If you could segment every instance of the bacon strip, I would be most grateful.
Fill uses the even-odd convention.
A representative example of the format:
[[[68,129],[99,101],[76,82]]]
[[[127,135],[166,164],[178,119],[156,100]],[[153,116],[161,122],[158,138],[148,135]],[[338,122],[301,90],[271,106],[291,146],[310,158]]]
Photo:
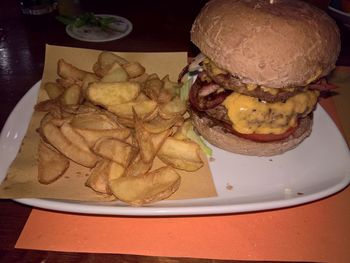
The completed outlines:
[[[203,86],[202,87],[199,91],[198,94],[200,97],[204,97],[209,95],[215,92],[219,89],[220,89],[220,86],[219,85],[212,82]]]
[[[322,78],[324,79],[321,79],[317,82],[313,84],[310,84],[309,87],[311,89],[322,91],[328,91],[333,90],[337,88],[337,86],[333,84],[327,82],[326,78]]]
[[[220,88],[220,86],[214,83],[201,82],[200,78],[197,78],[197,79],[194,84],[193,84],[189,94],[189,100],[193,107],[199,111],[204,111],[215,107],[222,103],[225,99],[232,91],[226,90],[222,90],[224,91],[217,92]]]

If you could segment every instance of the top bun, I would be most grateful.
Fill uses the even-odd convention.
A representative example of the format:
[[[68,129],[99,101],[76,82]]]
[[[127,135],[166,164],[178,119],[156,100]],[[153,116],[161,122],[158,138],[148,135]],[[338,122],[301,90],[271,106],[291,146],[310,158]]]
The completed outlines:
[[[197,47],[219,67],[228,71],[239,78],[245,83],[251,83],[274,88],[279,88],[299,86],[304,86],[315,80],[328,74],[334,67],[340,51],[340,36],[338,28],[334,21],[323,11],[304,2],[295,0],[277,0],[272,4],[267,0],[212,0],[205,5],[196,19],[191,30],[191,40]]]

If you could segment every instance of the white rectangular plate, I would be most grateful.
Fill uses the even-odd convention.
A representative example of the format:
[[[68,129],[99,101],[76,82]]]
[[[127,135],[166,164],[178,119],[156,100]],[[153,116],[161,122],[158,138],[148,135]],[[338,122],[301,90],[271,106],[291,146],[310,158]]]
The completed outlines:
[[[184,200],[166,200],[143,207],[131,207],[119,202],[102,203],[66,201],[42,199],[16,199],[15,201],[35,207],[68,212],[92,214],[119,215],[146,216],[187,215],[233,213],[274,209],[298,205],[323,198],[339,191],[348,185],[350,180],[350,157],[349,150],[342,136],[326,112],[320,106],[315,110],[313,132],[299,147],[284,154],[272,157],[255,157],[232,154],[212,146],[214,161],[209,162],[218,194],[218,197]],[[33,110],[40,84],[39,82],[30,89],[13,110],[1,132],[0,143],[0,183],[6,176],[7,170],[17,153],[27,129]]]

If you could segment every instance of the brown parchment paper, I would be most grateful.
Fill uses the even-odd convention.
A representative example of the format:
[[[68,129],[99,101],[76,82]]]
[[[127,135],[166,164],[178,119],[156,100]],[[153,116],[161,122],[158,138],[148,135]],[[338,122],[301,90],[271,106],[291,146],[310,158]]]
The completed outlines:
[[[40,184],[37,179],[37,147],[40,138],[36,130],[39,126],[41,118],[46,113],[34,112],[19,152],[10,167],[7,176],[0,186],[0,198],[43,198],[67,200],[94,201],[109,201],[115,199],[104,195],[98,194],[85,185],[90,169],[71,162],[69,168],[62,177],[52,184],[46,185]],[[46,49],[44,70],[41,84],[50,81],[56,81],[57,60],[61,58],[83,70],[92,71],[92,66],[97,60],[98,54],[102,51],[85,49],[64,47],[47,45]],[[130,61],[139,61],[146,69],[147,73],[156,73],[162,77],[168,74],[172,80],[177,80],[177,77],[182,68],[187,64],[187,56],[186,52],[164,53],[123,53],[115,52]],[[183,199],[200,198],[217,196],[207,159],[203,154],[202,158],[205,162],[205,166],[195,172],[186,172],[177,170],[181,176],[181,185],[179,189],[170,199]],[[47,96],[41,85],[38,97],[38,102],[47,99]],[[161,162],[158,160],[154,166],[162,166]]]

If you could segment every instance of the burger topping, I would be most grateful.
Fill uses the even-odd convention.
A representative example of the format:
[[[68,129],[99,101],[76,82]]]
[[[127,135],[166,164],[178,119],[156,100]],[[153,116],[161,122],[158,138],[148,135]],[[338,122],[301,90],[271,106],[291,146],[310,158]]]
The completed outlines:
[[[311,89],[318,90],[322,92],[329,91],[337,88],[337,86],[333,84],[328,83],[325,77],[317,82],[309,85],[310,90]]]
[[[211,73],[211,75],[215,75],[213,76],[224,74],[224,75],[228,74],[228,72],[224,70],[219,68],[216,64],[212,62],[209,58],[205,58],[203,62],[203,66],[207,71]]]
[[[303,117],[309,114],[315,107],[319,95],[319,91],[310,90],[297,94],[284,102],[268,103],[255,98],[237,93],[233,93],[226,98],[223,103],[227,110],[229,119],[231,120],[233,129],[238,132],[244,134],[250,134],[254,133],[259,134],[280,134],[284,133],[289,129],[296,126],[299,117]]]
[[[226,89],[232,90],[249,96],[253,96],[265,101],[269,102],[273,102],[284,101],[298,93],[307,89],[303,87],[287,88],[279,89],[268,87],[263,86],[251,83],[244,83],[237,77],[224,70],[221,69],[217,66],[211,61],[207,57],[202,63],[204,71],[202,71],[206,73],[207,81],[211,80]]]
[[[315,89],[324,92],[328,92],[328,91],[336,88],[336,86],[331,84],[327,83],[327,79],[323,78],[315,82],[315,79],[319,76],[317,75],[308,81],[309,85],[305,86],[296,87],[292,87],[280,89],[259,85],[252,83],[244,83],[237,77],[224,70],[220,69],[216,64],[207,58],[202,63],[204,71],[207,77],[212,80],[219,85],[226,89],[229,89],[245,95],[256,97],[267,102],[273,102],[284,101],[291,97],[295,96],[298,93],[303,92],[309,89]]]
[[[232,128],[232,124],[229,119],[228,122],[223,114],[227,109],[221,105],[213,109],[208,110],[204,112],[199,112],[192,108],[192,112],[195,111],[197,115],[201,118],[205,117],[208,127],[220,126],[223,131],[227,133],[231,133],[242,138],[249,140],[260,142],[266,142],[279,141],[288,138],[289,136],[298,137],[302,134],[295,133],[298,126],[290,127],[286,132],[279,134],[258,134],[254,133],[250,134],[243,134],[236,131]]]
[[[219,91],[220,87],[218,84],[213,83],[209,83],[209,84],[202,86],[203,87],[199,90],[198,95],[201,97],[207,96],[218,91]]]
[[[225,99],[232,91],[227,90],[220,88],[220,86],[212,82],[201,81],[202,77],[203,76],[199,76],[195,82],[190,90],[189,97],[190,102],[194,108],[200,111],[204,111],[215,107],[221,104]]]
[[[250,134],[243,134],[233,130],[233,132],[232,133],[242,138],[254,141],[261,142],[266,142],[277,141],[282,140],[287,138],[293,134],[297,128],[297,126],[293,127],[291,127],[285,132],[281,134],[258,134],[254,133]]]

